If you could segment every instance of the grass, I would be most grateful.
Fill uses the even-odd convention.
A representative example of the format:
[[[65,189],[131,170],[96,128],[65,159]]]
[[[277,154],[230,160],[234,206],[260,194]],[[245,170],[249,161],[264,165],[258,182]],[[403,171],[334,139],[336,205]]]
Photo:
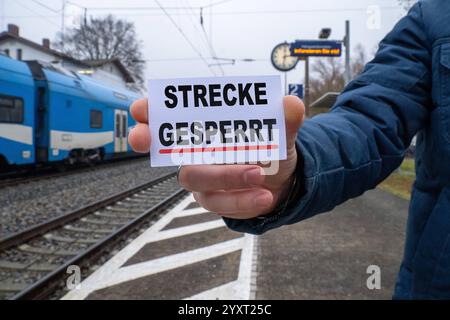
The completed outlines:
[[[411,194],[412,185],[415,179],[415,166],[414,159],[405,159],[400,168],[389,177],[385,181],[379,185],[379,188],[383,190],[391,193],[407,200],[410,200]]]

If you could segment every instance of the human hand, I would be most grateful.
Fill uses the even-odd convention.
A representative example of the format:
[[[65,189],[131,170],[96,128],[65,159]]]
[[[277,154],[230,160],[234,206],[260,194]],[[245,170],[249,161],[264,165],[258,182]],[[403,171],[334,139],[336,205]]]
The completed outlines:
[[[293,175],[297,164],[297,153],[295,143],[298,132],[305,118],[305,106],[299,98],[292,96],[286,96],[284,100],[287,142],[287,160],[277,162],[278,172],[273,175],[266,175],[262,173],[263,168],[258,165],[200,165],[186,166],[181,169],[179,175],[179,183],[185,189],[192,192],[197,202],[206,209],[222,216],[235,219],[248,219],[267,214],[274,210],[279,203],[286,200],[287,194],[294,179]],[[149,152],[151,143],[150,131],[148,125],[148,103],[147,99],[135,101],[131,107],[131,114],[138,124],[129,134],[129,143],[136,152],[143,153]]]

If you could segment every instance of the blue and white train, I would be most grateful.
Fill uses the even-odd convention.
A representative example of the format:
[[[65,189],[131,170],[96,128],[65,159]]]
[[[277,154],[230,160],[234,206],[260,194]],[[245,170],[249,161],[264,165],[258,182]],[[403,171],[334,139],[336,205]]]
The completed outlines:
[[[129,127],[135,124],[128,111],[130,104],[139,97],[138,93],[129,90],[108,87],[88,77],[58,69],[50,65],[46,66],[35,61],[22,62],[0,55],[0,168],[15,166],[60,163],[72,163],[114,158],[130,154],[131,150],[127,142]]]

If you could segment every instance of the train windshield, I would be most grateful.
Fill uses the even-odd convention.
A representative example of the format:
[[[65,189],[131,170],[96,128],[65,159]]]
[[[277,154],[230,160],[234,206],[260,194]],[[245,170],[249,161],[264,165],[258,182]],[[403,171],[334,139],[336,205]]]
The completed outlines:
[[[22,123],[24,118],[23,105],[23,101],[21,98],[5,96],[0,96],[0,123]]]

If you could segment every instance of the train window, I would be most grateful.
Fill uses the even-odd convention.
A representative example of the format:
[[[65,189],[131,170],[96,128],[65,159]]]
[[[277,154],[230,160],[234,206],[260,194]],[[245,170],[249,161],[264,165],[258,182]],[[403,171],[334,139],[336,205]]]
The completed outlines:
[[[23,53],[22,49],[17,49],[17,60],[21,61],[23,58]]]
[[[9,58],[10,55],[10,50],[9,49],[5,49],[4,52]]]
[[[24,119],[24,104],[22,99],[20,98],[4,96],[0,96],[0,122],[7,123],[23,123]]]
[[[90,127],[92,128],[99,129],[103,127],[103,115],[102,111],[95,110],[91,110],[90,113]]]

